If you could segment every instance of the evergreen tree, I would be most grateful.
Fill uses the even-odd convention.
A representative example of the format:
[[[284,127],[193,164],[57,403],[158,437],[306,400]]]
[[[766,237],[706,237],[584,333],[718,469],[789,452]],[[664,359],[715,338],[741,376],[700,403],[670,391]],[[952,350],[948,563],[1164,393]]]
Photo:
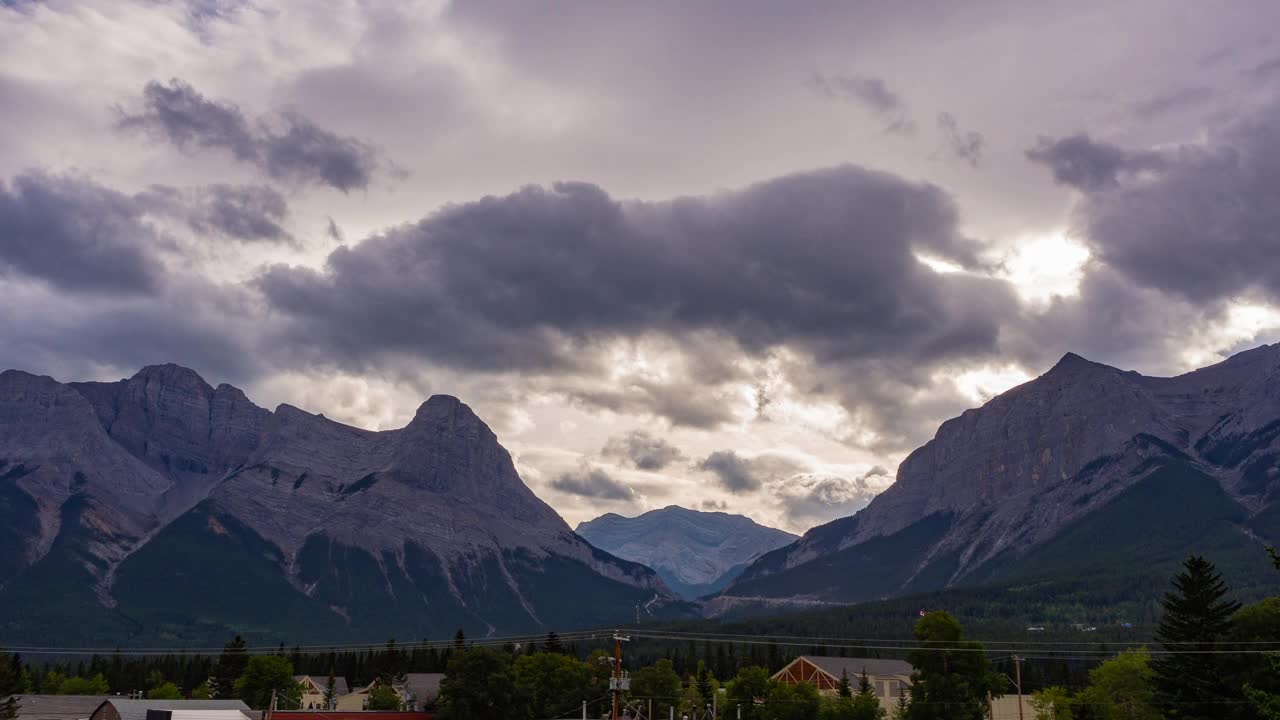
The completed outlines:
[[[562,654],[566,653],[565,647],[561,642],[556,632],[550,631],[547,636],[544,645],[544,651],[549,653]]]
[[[892,720],[907,720],[909,704],[908,695],[908,690],[904,687],[899,690],[898,700],[892,715]]]
[[[335,709],[338,695],[336,687],[336,675],[333,667],[331,665],[329,673],[323,698],[326,710],[331,711]]]
[[[445,677],[442,683],[438,703],[440,717],[446,720],[509,720],[517,701],[510,656],[488,648],[480,647],[452,653]]]
[[[1274,547],[1266,547],[1267,552],[1276,568],[1276,569],[1280,570],[1280,552]]]
[[[853,697],[851,705],[851,720],[884,720],[885,713],[864,669],[860,676],[858,694]]]
[[[238,633],[234,639],[226,644],[213,672],[211,691],[216,698],[225,699],[236,699],[235,684],[244,671],[249,661],[245,640]]]
[[[1231,703],[1240,701],[1242,692],[1224,675],[1222,657],[1210,652],[1230,633],[1233,615],[1241,608],[1239,603],[1226,599],[1228,589],[1213,564],[1198,555],[1184,561],[1184,570],[1173,581],[1173,590],[1167,593],[1162,603],[1164,613],[1156,637],[1166,651],[1173,651],[1153,662],[1157,704],[1169,720],[1215,720],[1225,715],[1224,709]]]
[[[15,720],[21,707],[18,703],[16,697],[11,695],[0,701],[0,720]]]
[[[851,686],[846,669],[842,669],[841,678],[837,688],[837,696],[845,698],[849,698],[853,695]]]
[[[466,637],[463,629],[459,628],[456,633],[454,638],[453,645],[454,650],[466,650]]]

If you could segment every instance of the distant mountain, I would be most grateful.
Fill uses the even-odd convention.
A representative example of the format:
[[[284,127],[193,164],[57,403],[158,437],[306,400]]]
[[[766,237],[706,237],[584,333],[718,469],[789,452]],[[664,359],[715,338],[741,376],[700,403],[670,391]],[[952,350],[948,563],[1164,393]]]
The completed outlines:
[[[1031,595],[1105,603],[1156,598],[1174,566],[1191,551],[1217,561],[1238,588],[1273,581],[1260,545],[1280,541],[1280,344],[1244,352],[1214,366],[1172,378],[1147,377],[1067,355],[1047,373],[941,425],[934,439],[909,455],[898,470],[896,482],[858,514],[815,528],[794,544],[761,557],[707,606],[713,614],[855,602],[955,587],[1002,584]]]
[[[441,394],[428,399],[405,428],[380,433],[353,428],[284,404],[273,412],[257,407],[233,386],[212,387],[190,369],[167,365],[145,368],[129,379],[111,383],[65,383],[17,371],[0,373],[0,635],[8,640],[77,641],[82,644],[223,641],[232,632],[297,641],[381,637],[449,637],[460,626],[471,636],[598,625],[633,617],[636,603],[678,612],[680,601],[650,569],[593,548],[524,485],[492,431],[461,401]]]
[[[611,513],[578,525],[575,531],[595,546],[615,555],[653,568],[669,586],[688,600],[719,591],[741,572],[749,563],[765,553],[789,544],[798,538],[794,534],[761,525],[746,517],[719,512],[700,512],[673,505],[630,518]]]

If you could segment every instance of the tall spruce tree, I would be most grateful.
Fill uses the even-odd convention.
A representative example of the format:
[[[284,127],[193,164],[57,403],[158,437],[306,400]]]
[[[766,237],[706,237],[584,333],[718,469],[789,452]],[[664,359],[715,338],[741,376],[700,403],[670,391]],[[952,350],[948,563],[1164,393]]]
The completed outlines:
[[[1228,588],[1212,563],[1202,557],[1192,555],[1184,563],[1184,570],[1174,578],[1172,590],[1166,594],[1162,602],[1164,613],[1158,628],[1157,639],[1167,654],[1152,662],[1155,673],[1156,703],[1167,720],[1217,720],[1226,716],[1228,708],[1242,700],[1242,692],[1224,675],[1222,657],[1212,653],[1230,632],[1233,616],[1241,607],[1240,603],[1228,600]]]
[[[336,685],[336,674],[334,669],[331,665],[323,697],[326,710],[331,711],[335,710],[338,696]]]

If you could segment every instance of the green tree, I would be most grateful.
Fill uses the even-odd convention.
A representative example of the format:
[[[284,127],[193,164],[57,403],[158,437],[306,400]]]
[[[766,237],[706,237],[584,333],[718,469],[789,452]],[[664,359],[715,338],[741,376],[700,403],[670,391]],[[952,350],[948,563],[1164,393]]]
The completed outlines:
[[[900,688],[896,704],[892,716],[892,720],[907,720],[909,707],[908,689],[904,688]]]
[[[154,700],[171,700],[182,699],[183,695],[175,683],[169,681],[161,684],[147,691],[146,695],[147,699]]]
[[[669,716],[669,709],[675,706],[682,690],[682,682],[670,659],[661,659],[654,664],[638,670],[631,675],[631,684],[630,697],[641,702],[653,701],[654,717],[664,718]]]
[[[848,679],[847,669],[842,669],[841,678],[837,687],[837,697],[851,698],[853,694],[849,678]]]
[[[1251,707],[1238,715],[1243,719],[1250,717],[1250,712],[1268,720],[1280,720],[1280,654],[1272,653],[1267,655],[1249,654],[1227,656],[1230,676],[1243,687],[1244,693]],[[1230,640],[1232,645],[1259,647],[1258,643],[1269,643],[1273,647],[1280,645],[1280,597],[1273,597],[1242,608],[1233,618]]]
[[[299,706],[301,702],[301,686],[293,680],[293,667],[287,658],[280,655],[258,655],[250,658],[243,673],[234,683],[234,695],[255,709],[265,709],[270,707],[273,696],[278,698],[277,706],[282,708]]]
[[[914,633],[919,646],[909,654],[908,659],[914,669],[912,677],[912,696],[907,715],[910,720],[981,720],[987,715],[987,695],[1002,695],[1005,685],[1004,678],[993,671],[980,643],[964,640],[961,624],[947,612],[935,611],[927,614],[916,623]]]
[[[515,685],[509,655],[487,648],[477,647],[466,650],[453,652],[449,661],[445,678],[442,683],[438,703],[441,717],[445,720],[508,720],[516,703]]]
[[[402,709],[402,700],[400,694],[392,687],[385,684],[378,684],[369,694],[366,709],[370,711],[398,711]]]
[[[767,702],[767,717],[777,720],[813,720],[819,715],[821,700],[816,688],[806,683],[795,684],[775,683],[771,689]]]
[[[864,669],[859,678],[859,689],[857,695],[852,698],[852,720],[884,720],[886,715]]]
[[[90,678],[77,677],[65,678],[57,686],[56,694],[63,695],[106,695],[110,693],[110,688],[102,673],[98,673]]]
[[[233,640],[225,644],[223,651],[214,667],[211,688],[214,697],[222,699],[232,699],[236,698],[235,684],[244,672],[249,661],[245,640],[240,635],[236,635]]]
[[[741,708],[743,720],[758,720],[768,716],[766,706],[759,703],[769,698],[774,684],[767,669],[761,666],[747,666],[740,669],[734,678],[727,684],[727,697],[729,704]]]
[[[15,720],[21,707],[14,695],[9,695],[0,701],[0,720]]]
[[[557,717],[578,706],[583,701],[595,698],[593,670],[585,663],[563,653],[539,652],[518,658],[513,665],[515,690],[520,706],[526,709],[528,717],[541,718]]]
[[[206,680],[192,690],[191,699],[196,700],[205,700],[212,699],[212,689],[210,683]]]
[[[550,631],[547,636],[544,644],[543,651],[549,653],[563,654],[567,652],[557,633]]]
[[[1035,713],[1035,720],[1073,720],[1071,694],[1062,686],[1052,686],[1032,692],[1030,703]]]
[[[1088,707],[1089,717],[1097,717],[1103,720],[1161,720],[1163,716],[1155,705],[1154,676],[1151,655],[1145,647],[1123,652],[1089,671],[1089,686],[1079,695],[1078,702]]]
[[[1277,570],[1280,570],[1280,551],[1273,547],[1268,546],[1266,550]]]
[[[688,714],[691,718],[700,716],[705,712],[706,701],[702,691],[699,687],[695,676],[690,676],[684,689],[681,694],[677,710],[677,714]]]
[[[324,692],[323,698],[325,705],[325,709],[331,711],[335,709],[338,696],[336,685],[336,674],[334,669],[331,665],[329,672]]]
[[[1232,617],[1240,608],[1240,604],[1226,599],[1229,590],[1213,564],[1198,555],[1184,561],[1184,569],[1173,581],[1173,590],[1167,593],[1162,603],[1164,612],[1156,636],[1165,650],[1173,652],[1154,661],[1156,700],[1169,720],[1216,720],[1224,716],[1223,708],[1241,699],[1242,689],[1233,692],[1223,670],[1221,656],[1211,653],[1231,630]]]

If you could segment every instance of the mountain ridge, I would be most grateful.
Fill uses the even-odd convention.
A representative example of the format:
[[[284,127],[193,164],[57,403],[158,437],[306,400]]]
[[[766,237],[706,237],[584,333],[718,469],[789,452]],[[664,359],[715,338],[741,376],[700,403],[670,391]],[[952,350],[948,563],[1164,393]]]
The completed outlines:
[[[1262,539],[1280,540],[1280,529],[1266,523],[1255,532],[1250,519],[1274,511],[1280,498],[1280,344],[1252,349],[1210,366],[1169,378],[1151,377],[1097,363],[1070,352],[1045,373],[941,424],[934,438],[908,455],[899,467],[896,481],[859,513],[811,530],[795,544],[762,556],[708,606],[712,613],[758,604],[854,602],[971,584],[983,577],[1000,577],[999,565],[1015,564],[1037,548],[1048,546],[1067,529],[1124,499],[1145,479],[1167,467],[1179,477],[1202,476],[1212,481],[1242,513],[1238,533],[1242,541],[1227,554],[1240,558]],[[1156,534],[1167,531],[1151,518],[1130,518]],[[844,573],[846,580],[825,580],[825,575]],[[1230,524],[1228,512],[1218,521]]]
[[[612,512],[579,524],[574,530],[594,545],[614,554],[643,564],[654,569],[667,584],[688,600],[720,590],[748,564],[763,553],[794,541],[795,535],[759,524],[749,517],[721,512],[695,511],[675,504],[628,518]]]
[[[0,610],[11,610],[0,626],[8,637],[64,631],[59,621],[81,615],[102,626],[102,635],[131,640],[217,638],[232,630],[261,635],[327,625],[335,635],[410,632],[416,636],[540,629],[628,618],[638,602],[680,613],[680,601],[650,569],[593,548],[523,484],[493,431],[458,397],[437,395],[427,399],[403,428],[376,432],[348,426],[282,403],[273,413],[255,405],[238,389],[225,383],[214,387],[190,369],[170,364],[145,367],[130,378],[110,383],[66,383],[16,370],[0,373],[0,520],[7,524],[11,542],[0,553]],[[230,586],[254,597],[264,592],[291,611],[281,617],[224,589]],[[604,608],[575,615],[568,611],[574,591],[597,595]],[[204,561],[197,569],[176,548]],[[32,602],[57,592],[58,603]]]

